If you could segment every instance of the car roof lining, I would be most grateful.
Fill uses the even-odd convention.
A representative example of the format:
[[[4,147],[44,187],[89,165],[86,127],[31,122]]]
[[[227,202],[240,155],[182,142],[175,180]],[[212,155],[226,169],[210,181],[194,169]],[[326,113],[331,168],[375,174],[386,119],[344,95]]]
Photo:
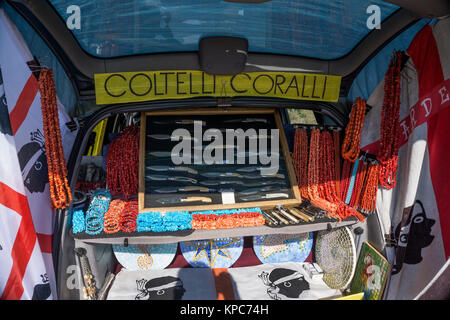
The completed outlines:
[[[7,0],[32,26],[41,36],[63,65],[77,90],[80,97],[88,98],[94,96],[93,85],[93,74],[100,73],[146,70],[200,70],[199,60],[197,52],[182,52],[143,54],[139,55],[104,59],[90,55],[84,51],[72,33],[66,26],[63,20],[53,7],[46,0]],[[360,69],[374,53],[378,51],[394,37],[402,31],[420,19],[420,14],[401,8],[382,21],[381,30],[373,30],[360,41],[346,56],[333,60],[324,60],[295,56],[261,53],[249,53],[245,72],[264,71],[296,71],[338,75],[352,78],[356,76],[355,71]],[[428,0],[432,2],[441,2],[441,0]],[[387,1],[394,3],[403,1]],[[348,88],[343,88],[345,93]]]

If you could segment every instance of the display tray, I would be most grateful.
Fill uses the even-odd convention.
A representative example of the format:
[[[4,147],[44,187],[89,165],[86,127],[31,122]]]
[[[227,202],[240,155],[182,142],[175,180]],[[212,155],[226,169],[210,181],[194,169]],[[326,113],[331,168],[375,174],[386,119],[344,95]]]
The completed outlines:
[[[274,234],[294,234],[332,229],[355,224],[359,221],[354,217],[348,218],[339,222],[337,219],[325,217],[309,223],[303,222],[296,225],[290,225],[274,228],[266,225],[254,227],[237,228],[229,229],[199,230],[191,230],[193,229],[171,232],[139,232],[127,233],[121,232],[110,234],[89,235],[84,232],[73,234],[72,229],[69,234],[74,238],[82,241],[92,243],[123,244],[125,241],[130,244],[147,244],[170,243],[195,240],[210,239],[225,237],[246,236]]]
[[[262,209],[273,208],[277,205],[294,206],[301,203],[296,179],[280,116],[277,109],[251,109],[225,108],[213,109],[209,108],[177,111],[142,112],[141,121],[139,175],[139,212],[160,211],[158,212],[190,210],[197,211],[258,207]],[[272,139],[272,132],[278,132],[278,139]],[[173,141],[177,136],[179,140]]]

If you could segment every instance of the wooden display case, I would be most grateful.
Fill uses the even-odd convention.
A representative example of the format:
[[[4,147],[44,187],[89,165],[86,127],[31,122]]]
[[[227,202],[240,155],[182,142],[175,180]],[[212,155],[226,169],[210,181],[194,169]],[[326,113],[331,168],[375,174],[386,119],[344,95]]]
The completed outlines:
[[[199,109],[170,110],[145,112],[141,113],[139,168],[139,212],[198,211],[258,207],[262,209],[271,209],[278,205],[289,206],[296,206],[302,203],[289,150],[280,115],[277,109],[247,108],[203,108]],[[248,163],[249,158],[256,155],[245,149],[246,157],[244,163],[237,164],[237,150],[233,151],[234,165],[227,157],[227,148],[234,148],[234,144],[226,146],[225,137],[222,142],[224,162],[208,165],[203,157],[205,144],[210,145],[211,141],[203,142],[204,133],[210,129],[218,129],[224,136],[228,129],[242,129],[244,133],[253,128],[259,136],[250,135],[255,140],[264,139],[262,132],[272,133],[271,129],[277,129],[279,136],[279,169],[276,175],[268,176],[262,174],[259,178],[255,173],[245,171],[262,165]],[[191,163],[174,164],[171,155],[174,147],[181,142],[169,139],[175,129],[186,129],[190,136],[182,137],[191,141],[191,151],[194,155]],[[284,194],[283,197],[247,200],[274,194]],[[195,130],[194,121],[199,121],[196,128],[201,127],[201,136]],[[256,192],[246,197],[241,195],[251,189]],[[202,150],[202,160],[194,157],[199,154],[198,150]],[[201,137],[201,144],[194,142],[196,137]],[[245,142],[246,149],[249,145],[250,140],[246,137]],[[216,174],[222,175],[214,179],[209,176]],[[179,171],[180,167],[190,171]],[[265,141],[269,144],[271,136]],[[218,183],[211,187],[210,183]],[[258,148],[258,162],[260,157]],[[268,182],[277,182],[272,185]],[[189,202],[181,201],[182,198]]]

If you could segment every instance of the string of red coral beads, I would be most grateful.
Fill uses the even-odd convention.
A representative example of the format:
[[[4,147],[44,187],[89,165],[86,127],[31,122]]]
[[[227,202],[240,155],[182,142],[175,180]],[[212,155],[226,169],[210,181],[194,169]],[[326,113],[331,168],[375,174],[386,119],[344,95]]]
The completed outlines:
[[[379,169],[379,184],[386,189],[392,189],[396,183],[396,175],[398,158],[400,129],[399,120],[401,86],[400,82],[401,78],[401,64],[404,54],[402,51],[396,51],[391,61],[387,72],[385,76],[384,97],[380,130],[380,147],[377,155],[377,159],[381,165]]]
[[[39,81],[38,80],[41,99],[41,108],[43,119],[43,126],[48,172],[50,191],[51,203],[53,208],[63,209],[69,206],[72,200],[72,196],[67,177],[67,169],[62,144],[61,133],[59,123],[58,110],[55,86],[52,69],[45,69],[40,72]]]

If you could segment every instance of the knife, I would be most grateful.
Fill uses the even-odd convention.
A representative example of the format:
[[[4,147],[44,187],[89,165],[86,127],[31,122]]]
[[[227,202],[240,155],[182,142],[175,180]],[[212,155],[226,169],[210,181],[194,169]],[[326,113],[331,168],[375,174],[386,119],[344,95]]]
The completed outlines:
[[[168,193],[174,193],[178,192],[178,188],[166,187],[167,188],[163,188],[155,189],[154,192],[157,193],[165,194]]]
[[[171,204],[187,202],[198,202],[211,203],[212,201],[212,199],[208,197],[172,197],[168,198],[164,198],[158,199],[156,201],[162,204]]]
[[[171,140],[172,138],[172,136],[167,134],[150,134],[147,136],[153,139],[160,140]],[[198,141],[198,139],[194,137],[188,136],[182,136],[182,139],[186,140],[190,140],[196,142]]]
[[[169,151],[150,151],[152,152],[148,152],[148,155],[160,158],[161,157],[169,157],[170,159],[171,155],[171,152]]]
[[[199,122],[201,122],[202,126],[206,125],[206,122],[201,120],[189,119],[182,119],[178,120],[178,119],[176,120],[166,120],[168,121],[157,120],[151,121],[155,124],[162,125],[174,124],[172,123],[179,124],[194,124],[194,121]]]
[[[224,172],[208,172],[199,174],[205,177],[229,177],[242,178],[242,175],[239,174],[234,172],[228,172],[222,173]]]
[[[173,187],[166,187],[155,189],[154,192],[157,193],[163,194],[167,193],[186,192],[192,192],[196,191],[201,192],[214,192],[217,190],[213,189],[204,187],[196,186],[186,186],[184,187],[179,187],[181,188]]]
[[[249,174],[241,176],[248,179],[269,178],[272,178],[285,179],[285,175],[283,174],[264,175],[262,175],[264,174]]]
[[[172,161],[172,152],[170,151],[151,151],[146,153],[146,158],[151,157],[149,158],[153,157],[161,159],[163,158],[167,158],[167,161]],[[198,161],[196,160],[202,160],[202,158],[203,157],[199,157],[195,154],[193,154],[190,159],[192,160],[193,158],[194,163]],[[180,155],[176,153],[174,153],[175,158],[176,157],[179,157]],[[206,162],[202,161],[202,164],[206,164],[204,163]]]
[[[208,187],[192,186],[186,186],[178,189],[178,191],[183,192],[190,192],[194,191],[203,192],[215,192],[215,189],[207,188]]]
[[[242,168],[237,168],[236,171],[239,172],[244,172],[248,173],[257,171],[263,169],[262,167],[244,167]]]
[[[254,188],[246,189],[238,193],[242,195],[247,195],[254,194],[259,192],[274,191],[278,191],[276,190],[283,191],[278,188],[273,186],[267,186],[265,187],[259,187]]]
[[[222,185],[227,184],[225,185],[232,184],[244,185],[246,184],[242,181],[236,180],[225,181],[221,181],[207,180],[205,181],[200,181],[199,183],[206,186],[211,186]]]
[[[225,150],[226,149],[235,149],[239,148],[235,145],[216,145],[210,148],[213,149],[221,149]],[[206,146],[200,145],[202,146],[194,146],[193,149],[196,150],[205,150]]]
[[[163,181],[167,180],[185,182],[189,182],[193,184],[197,184],[197,180],[192,178],[179,176],[171,177],[170,177],[163,175],[147,175],[145,176],[151,180],[162,181]]]
[[[248,187],[255,187],[263,185],[272,185],[276,184],[280,185],[284,185],[287,183],[283,180],[268,180],[270,181],[266,181],[250,182],[243,184]]]
[[[252,201],[261,199],[265,199],[284,198],[289,198],[289,195],[285,193],[270,193],[272,194],[260,195],[252,195],[245,197],[240,198],[244,201]]]
[[[194,169],[186,167],[178,166],[180,167],[173,167],[160,165],[157,165],[153,166],[147,166],[146,168],[150,170],[157,171],[182,171],[187,172],[193,174],[198,174],[198,171]]]
[[[245,123],[258,122],[263,123],[267,123],[271,122],[267,119],[261,118],[241,118],[237,119],[232,119],[223,121],[223,122],[228,123],[233,123],[240,122]]]

